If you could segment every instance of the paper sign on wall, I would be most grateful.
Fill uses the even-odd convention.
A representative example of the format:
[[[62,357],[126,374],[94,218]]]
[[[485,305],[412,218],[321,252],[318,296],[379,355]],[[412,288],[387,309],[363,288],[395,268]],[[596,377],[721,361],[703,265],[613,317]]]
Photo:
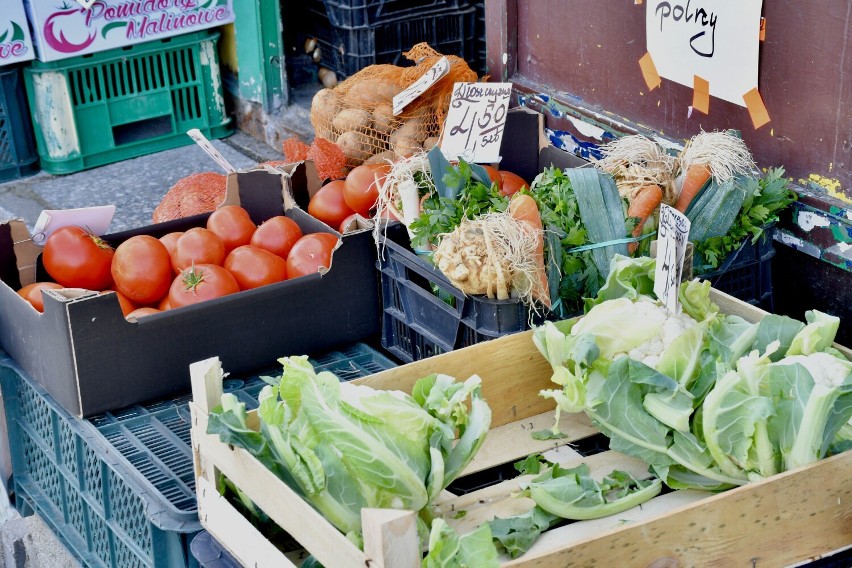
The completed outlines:
[[[660,208],[660,217],[658,231],[656,265],[654,291],[657,296],[664,304],[669,311],[676,312],[678,308],[678,293],[682,277],[684,259],[687,247],[690,228],[690,222],[688,218],[677,210],[663,203]]]
[[[646,14],[647,49],[659,76],[693,88],[696,76],[709,83],[709,94],[741,106],[748,106],[743,96],[758,87],[758,73],[762,0],[655,0],[647,3]]]
[[[460,157],[470,162],[491,163],[499,161],[500,157],[499,152],[512,90],[512,83],[456,83],[444,127],[441,149],[447,159],[454,160]]]
[[[449,61],[446,57],[442,57],[414,83],[400,93],[393,97],[393,115],[399,115],[406,106],[415,100],[432,86],[439,80],[448,74],[450,69]]]

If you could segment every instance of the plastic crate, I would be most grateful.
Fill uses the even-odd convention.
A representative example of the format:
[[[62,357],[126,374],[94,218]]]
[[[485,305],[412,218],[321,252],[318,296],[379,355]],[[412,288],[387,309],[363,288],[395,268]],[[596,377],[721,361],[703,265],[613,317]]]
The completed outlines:
[[[196,127],[209,138],[219,138],[232,133],[231,120],[226,114],[217,50],[218,32],[203,31],[49,63],[35,61],[24,73],[42,169],[54,174],[70,173],[191,143],[185,132]]]
[[[203,531],[194,537],[191,543],[191,553],[198,564],[200,568],[242,568],[240,563],[235,559],[206,531]]]
[[[190,395],[146,405],[136,405],[80,421],[67,413],[38,385],[29,380],[10,358],[0,351],[0,373],[7,416],[13,464],[13,480],[17,508],[24,514],[37,511],[75,557],[88,567],[183,567],[196,565],[189,551],[190,540],[202,528],[197,517],[194,470],[190,437]],[[358,343],[309,359],[316,369],[332,371],[342,380],[349,380],[391,368],[396,364],[367,345]],[[257,408],[257,395],[265,384],[260,375],[226,379],[224,389],[237,395],[250,408]],[[274,375],[281,367],[272,367],[267,374]]]
[[[389,225],[385,236],[380,243],[379,267],[381,274],[383,317],[382,346],[404,362],[415,361],[505,335],[528,329],[530,316],[528,307],[519,300],[501,300],[466,296],[451,284],[439,270],[413,252],[407,245],[408,236],[402,224]],[[436,290],[452,301],[452,305],[435,295]]]
[[[699,277],[710,281],[713,287],[744,301],[770,312],[774,312],[774,306],[772,290],[771,261],[775,254],[773,234],[775,229],[774,224],[765,228],[759,240],[753,244],[748,238],[739,249],[729,254],[719,269],[709,272],[695,274]]]
[[[0,67],[0,182],[32,175],[38,171],[38,156],[36,152],[32,125],[28,110],[25,92],[22,84],[21,69],[18,65],[5,68]]]
[[[312,0],[324,5],[325,12],[333,26],[350,29],[366,27],[405,17],[421,17],[431,13],[466,8],[471,4],[470,0]]]
[[[372,64],[386,64],[405,65],[411,63],[401,55],[417,43],[424,42],[443,54],[460,56],[467,61],[473,61],[476,51],[475,33],[476,17],[474,7],[450,11],[418,15],[389,21],[373,26],[351,29],[337,27],[331,24],[327,15],[322,13],[320,9],[310,11],[307,25],[309,34],[317,38],[322,54],[322,64],[336,72],[339,78],[347,77]]]

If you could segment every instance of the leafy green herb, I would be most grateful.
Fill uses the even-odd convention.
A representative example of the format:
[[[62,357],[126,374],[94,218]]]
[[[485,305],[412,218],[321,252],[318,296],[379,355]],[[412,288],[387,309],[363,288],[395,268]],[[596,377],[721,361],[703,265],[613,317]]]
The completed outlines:
[[[766,225],[777,221],[779,212],[796,200],[796,195],[789,187],[790,180],[784,177],[784,168],[771,168],[761,178],[748,178],[745,183],[746,198],[741,210],[731,227],[725,235],[720,237],[712,237],[696,244],[696,268],[707,269],[714,269],[719,267],[730,253],[740,248],[748,237],[756,244],[763,233]]]
[[[547,465],[548,463],[540,453],[536,453],[514,463],[514,468],[521,474],[536,474],[540,473],[542,464]]]
[[[437,187],[444,189],[426,199],[421,214],[410,226],[413,235],[412,242],[413,247],[422,247],[428,244],[437,244],[439,235],[452,232],[465,219],[472,219],[482,214],[505,211],[508,206],[508,199],[500,194],[495,184],[488,186],[478,181],[477,176],[482,175],[474,171],[470,164],[461,159],[457,166],[448,165],[438,181],[439,175],[433,171]]]
[[[567,434],[549,429],[537,431],[532,433],[531,436],[534,440],[541,441],[566,438]]]

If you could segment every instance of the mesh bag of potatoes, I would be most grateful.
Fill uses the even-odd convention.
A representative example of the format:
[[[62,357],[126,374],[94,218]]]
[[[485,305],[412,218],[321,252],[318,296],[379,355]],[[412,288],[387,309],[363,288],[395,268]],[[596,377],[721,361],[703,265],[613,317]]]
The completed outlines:
[[[317,136],[336,143],[346,156],[346,167],[352,168],[364,163],[376,163],[412,155],[417,151],[429,149],[437,143],[456,82],[476,82],[477,76],[463,59],[455,56],[447,56],[450,66],[449,73],[406,107],[400,115],[394,117],[392,102],[393,97],[416,81],[443,56],[423,42],[402,55],[416,64],[410,68],[391,65],[373,65],[365,68],[331,89],[324,88],[314,96],[311,108],[311,120]]]

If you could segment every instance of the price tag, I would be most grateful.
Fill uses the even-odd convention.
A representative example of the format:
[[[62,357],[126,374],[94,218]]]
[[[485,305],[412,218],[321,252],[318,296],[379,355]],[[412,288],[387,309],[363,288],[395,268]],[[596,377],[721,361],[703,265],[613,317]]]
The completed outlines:
[[[447,57],[443,57],[438,61],[432,67],[410,86],[398,94],[393,99],[393,113],[395,116],[400,114],[405,107],[420,96],[438,81],[449,73],[450,67]]]
[[[50,235],[59,228],[66,226],[77,226],[82,227],[96,235],[101,236],[107,232],[116,209],[114,205],[61,210],[43,210],[35,223],[32,240],[37,244],[42,245]]]
[[[690,227],[690,222],[688,218],[677,210],[667,205],[661,205],[658,232],[656,266],[654,291],[657,296],[664,304],[669,311],[675,312],[679,311],[678,300],[678,293],[682,277],[683,264],[688,242]]]
[[[186,132],[202,149],[228,173],[234,173],[237,171],[227,160],[210,142],[200,131],[199,129],[192,129]]]
[[[456,83],[444,127],[441,149],[447,159],[454,160],[460,157],[468,161],[482,163],[491,163],[500,161],[499,152],[512,90],[512,83]]]

